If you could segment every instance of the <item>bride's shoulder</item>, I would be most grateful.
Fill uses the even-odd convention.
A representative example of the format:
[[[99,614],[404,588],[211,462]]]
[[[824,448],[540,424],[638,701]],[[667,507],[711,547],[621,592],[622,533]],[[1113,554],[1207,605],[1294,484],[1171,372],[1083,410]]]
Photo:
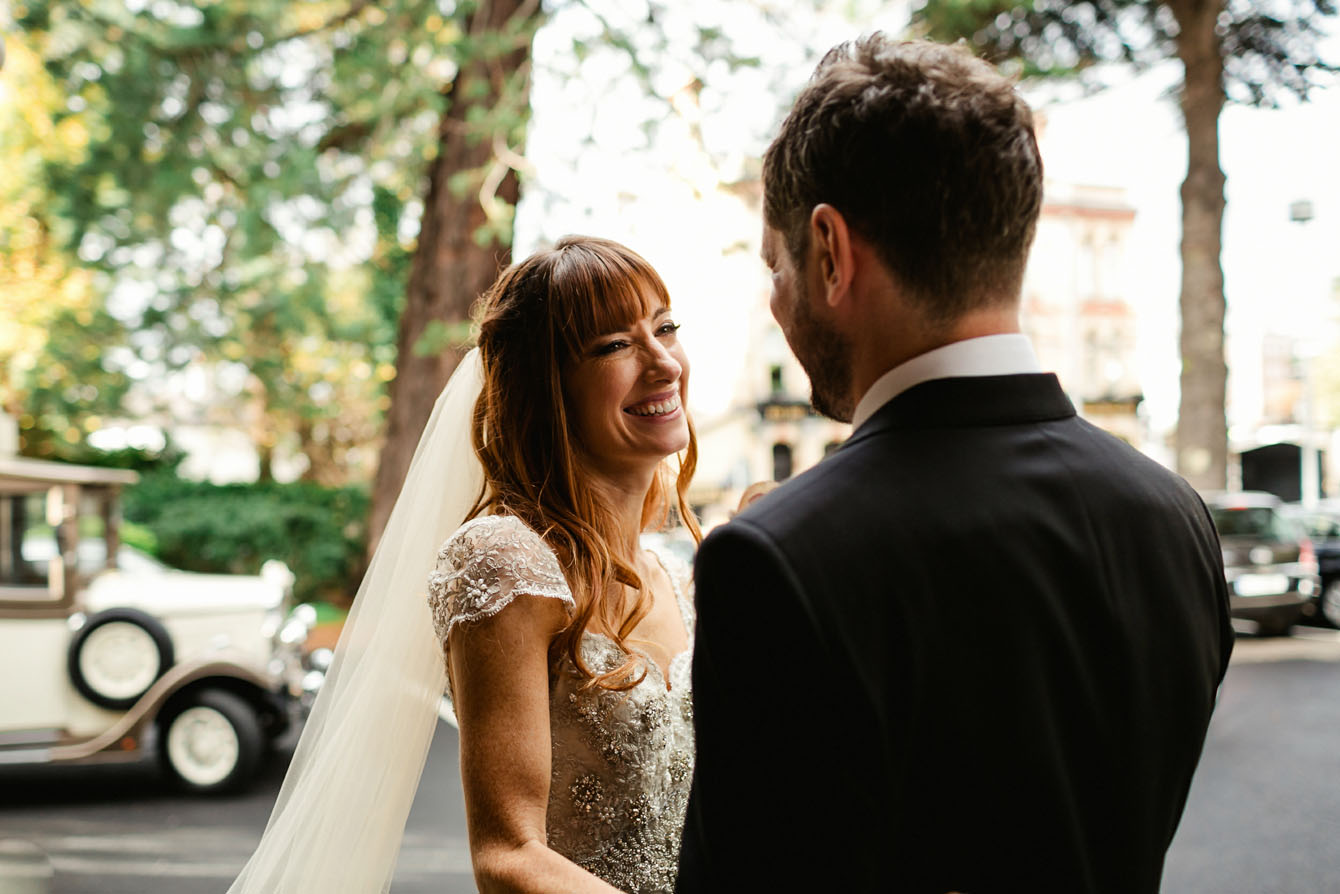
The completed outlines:
[[[440,546],[438,553],[440,559],[455,555],[467,556],[479,550],[522,549],[527,551],[542,550],[552,553],[539,535],[532,530],[517,516],[505,514],[479,516],[465,522]]]
[[[428,580],[428,600],[440,640],[445,644],[451,629],[459,623],[493,616],[521,595],[552,598],[562,602],[571,611],[574,601],[556,557],[540,536],[513,515],[493,515],[472,519],[463,525],[444,542],[437,553],[437,563]]]
[[[511,515],[488,515],[469,520],[448,538],[438,550],[436,567],[430,578],[430,596],[440,601],[467,602],[490,601],[521,593],[554,597],[570,603],[572,598],[557,558],[542,538],[520,519]]]

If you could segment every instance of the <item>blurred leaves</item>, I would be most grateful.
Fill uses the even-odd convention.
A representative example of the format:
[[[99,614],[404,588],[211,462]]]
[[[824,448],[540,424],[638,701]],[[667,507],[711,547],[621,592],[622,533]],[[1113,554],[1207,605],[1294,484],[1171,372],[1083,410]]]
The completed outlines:
[[[93,276],[63,249],[62,233],[68,224],[49,208],[48,164],[76,164],[87,156],[90,126],[85,116],[64,110],[62,90],[43,68],[39,56],[20,40],[9,40],[0,105],[0,210],[0,320],[0,406],[36,435],[29,446],[35,455],[47,455],[83,440],[89,420],[118,407],[129,383],[124,374],[103,364],[97,339],[117,340],[123,335],[119,325],[100,306]],[[72,404],[79,404],[81,412],[70,412]]]
[[[419,179],[436,138],[444,85],[454,74],[457,32],[426,2],[220,2],[208,4],[33,1],[13,10],[23,35],[13,43],[44,62],[45,106],[28,116],[70,136],[71,151],[51,151],[38,133],[29,161],[45,215],[47,244],[78,269],[85,310],[95,309],[100,327],[59,344],[46,325],[29,326],[25,343],[53,353],[96,344],[108,363],[119,355],[120,388],[99,408],[75,399],[61,417],[107,416],[135,385],[138,412],[202,425],[237,425],[247,430],[261,455],[263,476],[276,449],[306,455],[308,476],[333,483],[367,477],[385,403],[386,367],[395,363],[395,337],[416,225]],[[36,424],[25,429],[24,450],[34,453],[80,426],[56,423],[48,400],[33,408],[36,392],[7,383],[5,401]],[[173,370],[207,370],[209,395],[202,401],[196,387],[186,408]],[[33,314],[52,284],[24,270],[28,294],[7,298]],[[29,350],[15,365],[68,369]],[[22,110],[36,99],[27,89],[7,94]],[[102,387],[82,368],[74,380]]]
[[[1139,0],[1091,0],[1077,3],[1060,0],[922,0],[913,11],[914,29],[923,36],[947,42],[963,39],[977,53],[1026,77],[1083,75],[1098,63],[1128,63],[1142,68],[1177,56],[1177,41],[1188,3]],[[1325,18],[1336,13],[1334,0],[1271,0],[1265,3],[1242,0],[1224,0],[1217,19],[1210,19],[1224,65],[1224,88],[1228,99],[1260,105],[1276,105],[1287,95],[1305,98],[1338,69],[1320,54]]]
[[[152,545],[152,552],[172,567],[204,573],[256,574],[266,559],[283,560],[296,575],[295,594],[298,602],[324,598],[346,606],[353,598],[353,588],[362,575],[368,499],[367,489],[359,487],[328,488],[306,482],[217,485],[180,479],[169,471],[143,475],[140,483],[125,490],[123,504],[126,521],[133,523],[138,546]]]

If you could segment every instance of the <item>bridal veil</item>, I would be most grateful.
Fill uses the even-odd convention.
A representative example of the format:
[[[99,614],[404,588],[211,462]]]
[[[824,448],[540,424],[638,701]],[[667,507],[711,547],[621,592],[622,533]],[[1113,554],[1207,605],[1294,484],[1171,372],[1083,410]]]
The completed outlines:
[[[482,470],[471,445],[471,421],[483,374],[477,348],[467,354],[438,399],[412,460],[411,467],[352,608],[323,687],[307,721],[260,844],[228,894],[323,894],[330,891],[383,892],[389,890],[404,830],[438,718],[438,706],[446,685],[446,670],[426,599],[426,585],[439,546],[462,522],[482,490]]]

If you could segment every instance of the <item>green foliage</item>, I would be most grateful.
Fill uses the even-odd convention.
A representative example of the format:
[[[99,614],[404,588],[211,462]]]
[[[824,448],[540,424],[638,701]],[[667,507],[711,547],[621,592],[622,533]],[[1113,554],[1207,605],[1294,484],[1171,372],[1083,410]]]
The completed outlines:
[[[913,28],[919,34],[945,43],[964,39],[975,51],[997,63],[1019,64],[1023,76],[1066,76],[1080,74],[1097,62],[1121,62],[1143,67],[1176,56],[1179,27],[1174,3],[1143,0],[1091,0],[1079,3],[1056,0],[923,0],[913,11]],[[1275,105],[1287,94],[1305,98],[1337,67],[1320,56],[1320,43],[1324,36],[1323,19],[1336,13],[1334,0],[1280,0],[1267,6],[1247,0],[1228,0],[1214,25],[1224,65],[1224,87],[1228,98],[1259,105]]]
[[[159,550],[157,538],[151,529],[146,526],[123,520],[119,527],[119,535],[122,542],[150,555],[157,555]]]
[[[316,625],[328,624],[331,623],[343,622],[347,616],[347,610],[328,602],[319,602],[311,603],[316,611],[317,615]]]
[[[427,326],[412,350],[416,356],[428,356],[438,354],[446,350],[463,348],[471,345],[477,336],[477,326],[469,320],[450,324],[439,320],[433,320]]]
[[[256,574],[266,559],[282,559],[296,575],[295,596],[300,601],[324,599],[346,604],[353,598],[363,571],[368,494],[358,487],[328,488],[305,482],[218,485],[184,480],[167,473],[145,474],[140,483],[125,490],[123,504],[124,517],[147,531],[156,547],[155,554],[167,564],[186,570],[209,573]]]
[[[101,419],[118,411],[132,383],[124,371],[108,363],[103,351],[105,345],[124,338],[125,332],[120,323],[102,308],[59,309],[46,323],[47,341],[38,363],[17,373],[14,380],[17,394],[22,395],[18,418],[24,453],[42,458],[78,461],[89,450],[83,445],[86,434],[101,425]]]
[[[51,458],[60,461],[82,465],[133,470],[141,473],[174,472],[186,458],[186,452],[170,441],[163,449],[152,449],[137,447],[127,447],[109,450],[95,449],[82,441],[56,450]]]
[[[7,9],[19,30],[5,75],[27,107],[17,126],[0,103],[0,167],[19,173],[0,192],[0,313],[24,321],[21,340],[0,331],[0,404],[21,419],[26,454],[73,457],[86,434],[134,413],[181,419],[183,371],[205,381],[189,411],[192,423],[240,428],[258,450],[264,479],[274,453],[304,454],[310,479],[336,485],[369,478],[397,358],[397,333],[416,244],[425,171],[452,139],[493,150],[489,164],[451,173],[452,195],[484,205],[485,217],[468,236],[489,253],[511,243],[515,208],[487,189],[526,164],[521,154],[529,118],[530,44],[545,18],[539,3],[526,3],[505,22],[472,21],[497,6],[437,0],[224,0],[127,4],[114,0],[23,0]],[[709,72],[758,66],[758,57],[737,53],[727,21],[668,28],[677,10],[662,0],[626,8],[578,2],[597,26],[575,40],[572,61],[600,51],[626,56],[630,74],[665,111],[647,115],[649,140],[689,71],[698,91]],[[459,343],[461,332],[445,324],[409,347],[415,352]],[[34,260],[7,279],[19,229]],[[57,307],[69,312],[48,327]]]
[[[48,113],[57,123],[77,116],[83,151],[50,154],[40,175],[47,186],[41,203],[56,241],[97,276],[96,332],[48,337],[48,353],[67,347],[97,356],[66,377],[82,386],[72,390],[56,380],[44,392],[5,396],[26,418],[24,451],[55,456],[92,429],[81,420],[115,415],[129,389],[167,398],[150,384],[186,367],[213,370],[209,405],[200,409],[205,421],[230,422],[246,430],[262,455],[262,475],[277,448],[307,454],[311,478],[336,482],[366,477],[395,360],[395,337],[413,243],[401,237],[443,106],[442,88],[455,71],[454,28],[429,0],[368,4],[329,0],[301,3],[224,0],[208,5],[160,2],[133,11],[121,3],[30,0],[12,10],[64,104]],[[109,371],[98,368],[119,346],[123,361]],[[74,370],[45,356],[35,367]],[[100,404],[89,403],[90,386],[98,389]]]

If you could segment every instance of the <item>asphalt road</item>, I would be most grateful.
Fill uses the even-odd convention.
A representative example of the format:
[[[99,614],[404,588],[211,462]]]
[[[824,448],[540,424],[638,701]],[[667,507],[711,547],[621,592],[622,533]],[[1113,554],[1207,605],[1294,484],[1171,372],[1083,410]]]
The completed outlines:
[[[1165,894],[1306,894],[1340,890],[1340,632],[1302,629],[1293,638],[1273,640],[1240,637],[1179,832],[1169,855],[1163,886]],[[247,857],[265,823],[289,753],[282,749],[251,793],[228,799],[199,800],[178,796],[164,785],[152,764],[73,768],[0,768],[0,839],[31,841],[49,855],[57,873],[51,894],[221,894]],[[456,732],[444,724],[439,727],[407,829],[393,894],[468,894],[472,891],[456,756]]]
[[[1300,628],[1291,639],[1238,639],[1185,812],[1165,866],[1163,891],[1167,894],[1329,894],[1340,891],[1340,631]]]
[[[126,765],[75,767],[0,768],[0,839],[32,843],[48,854],[56,874],[49,894],[222,894],[250,855],[268,818],[294,744],[292,737],[279,748],[255,785],[243,795],[205,800],[179,795],[164,782],[152,760]],[[456,730],[440,722],[408,823],[391,894],[472,894],[476,890],[471,876],[458,767]],[[0,875],[0,894],[8,893]]]

